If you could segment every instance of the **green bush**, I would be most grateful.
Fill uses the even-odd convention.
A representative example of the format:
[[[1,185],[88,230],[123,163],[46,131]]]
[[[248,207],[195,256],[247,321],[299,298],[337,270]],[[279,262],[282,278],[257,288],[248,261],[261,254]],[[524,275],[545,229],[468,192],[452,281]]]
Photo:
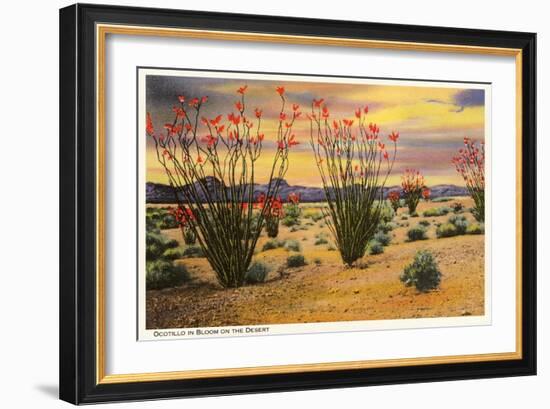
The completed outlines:
[[[319,245],[328,244],[328,240],[327,239],[323,237],[319,237],[319,239],[318,237],[314,243],[314,245]]]
[[[466,231],[469,224],[469,223],[464,215],[458,215],[454,214],[449,217],[448,222],[452,224],[456,227],[458,236],[459,235],[463,235]]]
[[[179,227],[179,223],[177,222],[175,217],[171,214],[163,213],[161,213],[161,219],[159,223],[158,222],[158,227],[163,230],[166,229],[173,229]]]
[[[408,216],[406,215],[402,215],[401,218],[401,220],[408,220]]]
[[[192,245],[185,248],[182,254],[183,258],[200,258],[205,256],[203,249],[199,246]]]
[[[186,228],[184,231],[183,237],[184,239],[184,243],[187,245],[194,245],[196,242],[196,236],[194,232],[194,231],[189,228]]]
[[[173,248],[177,248],[179,244],[176,240],[169,239],[160,233],[146,232],[146,260],[151,261],[161,258],[165,251]]]
[[[248,284],[256,284],[265,282],[266,279],[269,272],[269,269],[267,265],[258,261],[256,261],[251,264],[245,275],[245,282]]]
[[[407,236],[409,241],[412,241],[423,240],[427,239],[426,233],[426,229],[423,225],[418,225],[411,228],[407,231]]]
[[[286,263],[288,267],[299,267],[307,265],[307,264],[303,255],[301,254],[296,254],[288,256]]]
[[[380,205],[380,218],[381,222],[383,222],[388,223],[392,221],[395,215],[395,213],[392,207],[387,204],[386,202],[382,202]]]
[[[384,251],[384,246],[379,242],[375,240],[371,240],[368,245],[368,248],[369,254],[373,255],[382,254]]]
[[[161,257],[162,259],[169,260],[175,260],[179,258],[183,258],[183,253],[181,249],[179,248],[170,248],[166,250],[165,250]]]
[[[294,240],[286,240],[283,247],[288,251],[292,251],[299,252],[301,249],[300,243],[298,241]]]
[[[484,234],[484,224],[482,223],[477,223],[477,222],[469,225],[466,230],[466,234],[470,234],[475,235]]]
[[[436,198],[432,199],[432,202],[437,203],[448,202],[452,200],[451,198],[447,197],[438,197],[440,198]]]
[[[458,235],[458,233],[457,229],[455,225],[451,223],[444,223],[437,227],[436,231],[436,235],[438,238],[451,237]]]
[[[284,242],[279,240],[273,239],[272,240],[268,240],[264,245],[263,244],[262,251],[265,251],[279,248],[283,246],[284,244]]]
[[[383,246],[387,246],[390,244],[391,240],[391,236],[381,231],[378,232],[373,235],[373,240],[377,241],[379,243]]]
[[[425,227],[428,227],[430,224],[431,223],[427,220],[423,220],[419,221],[419,224]]]
[[[285,217],[283,218],[281,222],[284,226],[289,227],[295,226],[300,224],[300,219],[301,211],[299,206],[294,204],[290,204],[285,206]]]
[[[379,224],[378,229],[378,230],[384,233],[389,233],[387,232],[394,230],[396,227],[397,229],[397,224],[396,224],[392,222],[386,222]]]
[[[304,216],[305,218],[309,218],[316,222],[324,218],[324,216],[322,212],[313,212],[315,213],[311,213]]]
[[[291,227],[299,224],[300,223],[299,219],[286,215],[281,221],[281,224],[287,227]]]
[[[189,275],[184,265],[177,265],[168,260],[158,259],[160,260],[148,261],[146,264],[146,290],[152,290],[170,287],[174,287],[183,283],[184,282],[189,280]]]
[[[423,212],[423,216],[426,217],[434,217],[446,215],[452,211],[453,210],[449,207],[438,207],[434,208],[430,208]]]
[[[418,251],[415,256],[413,262],[405,267],[400,279],[406,286],[415,286],[417,290],[424,292],[438,287],[441,280],[441,273],[433,256],[429,251]]]
[[[462,203],[458,202],[454,202],[451,206],[451,207],[455,213],[459,213],[463,211],[464,207]]]

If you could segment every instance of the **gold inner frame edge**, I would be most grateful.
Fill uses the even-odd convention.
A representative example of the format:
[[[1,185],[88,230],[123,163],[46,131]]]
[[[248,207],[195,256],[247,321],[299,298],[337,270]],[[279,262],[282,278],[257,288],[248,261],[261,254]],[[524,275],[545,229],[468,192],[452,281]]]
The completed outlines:
[[[96,147],[97,151],[96,166],[96,187],[97,197],[96,208],[97,232],[96,253],[97,270],[96,276],[96,384],[103,384],[211,378],[216,377],[242,376],[375,368],[456,363],[515,360],[522,359],[522,156],[522,49],[426,43],[422,43],[313,36],[300,36],[260,33],[138,26],[107,24],[96,24]],[[516,269],[516,350],[512,352],[409,358],[302,364],[161,372],[105,375],[105,274],[104,257],[105,231],[104,227],[105,147],[105,44],[108,34],[220,40],[332,46],[411,51],[443,52],[505,56],[514,56],[516,68]]]

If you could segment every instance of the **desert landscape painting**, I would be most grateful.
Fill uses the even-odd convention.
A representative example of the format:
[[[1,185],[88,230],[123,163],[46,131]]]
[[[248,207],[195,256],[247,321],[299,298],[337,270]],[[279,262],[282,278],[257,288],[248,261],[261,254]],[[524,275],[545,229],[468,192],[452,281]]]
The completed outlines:
[[[195,328],[485,316],[487,300],[486,235],[486,156],[488,101],[486,85],[305,76],[166,70],[148,70],[140,93],[143,103],[138,116],[142,147],[138,162],[146,178],[140,180],[144,201],[138,204],[143,236],[140,266],[145,330]]]

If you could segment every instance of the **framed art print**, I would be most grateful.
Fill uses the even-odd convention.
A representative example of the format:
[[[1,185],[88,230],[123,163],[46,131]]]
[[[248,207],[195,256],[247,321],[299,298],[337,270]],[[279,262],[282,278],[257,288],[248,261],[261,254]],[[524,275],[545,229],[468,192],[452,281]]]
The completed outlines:
[[[79,403],[337,387],[535,374],[535,34],[138,8],[77,5],[61,9],[61,136],[60,397],[68,402]]]

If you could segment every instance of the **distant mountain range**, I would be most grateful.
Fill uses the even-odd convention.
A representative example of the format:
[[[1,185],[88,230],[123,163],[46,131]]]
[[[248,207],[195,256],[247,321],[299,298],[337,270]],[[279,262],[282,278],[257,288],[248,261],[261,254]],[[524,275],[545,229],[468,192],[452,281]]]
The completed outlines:
[[[300,195],[300,202],[321,202],[326,200],[325,191],[321,188],[296,185],[291,186],[285,180],[281,180],[280,184],[279,193],[282,199],[286,201],[289,194],[294,193]],[[173,190],[170,186],[151,182],[146,182],[146,203],[176,203],[176,198]],[[431,193],[431,198],[462,196],[468,195],[467,188],[449,184],[434,185],[430,187]],[[216,185],[219,185],[220,181],[212,177],[206,177],[206,184],[209,191],[213,192],[220,189],[215,189]],[[267,184],[254,184],[254,197],[267,190]],[[195,188],[198,193],[202,201],[204,201],[204,192],[200,184],[195,183]],[[383,189],[385,198],[389,191],[394,190],[400,190],[400,186],[390,186]],[[192,188],[189,185],[188,189]]]

